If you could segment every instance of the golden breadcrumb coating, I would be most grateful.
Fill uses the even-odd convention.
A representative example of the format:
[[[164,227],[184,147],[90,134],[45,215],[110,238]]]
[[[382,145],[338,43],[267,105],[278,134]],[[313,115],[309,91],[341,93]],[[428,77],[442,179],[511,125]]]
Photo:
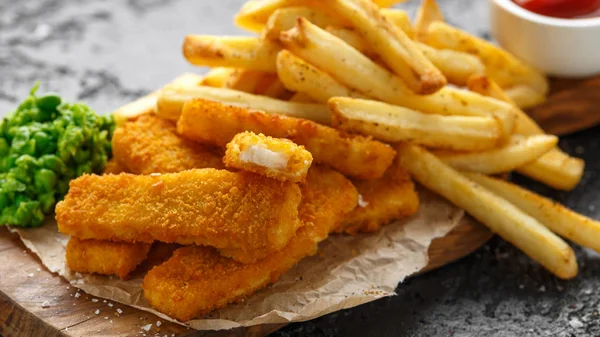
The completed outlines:
[[[396,151],[388,145],[374,140],[369,137],[349,134],[308,120],[279,115],[269,115],[263,112],[251,110],[202,99],[196,99],[186,103],[178,123],[178,132],[185,137],[203,143],[224,147],[236,134],[246,131],[250,131],[278,138],[287,138],[299,145],[303,145],[312,155],[315,162],[325,164],[348,176],[363,179],[373,179],[381,177],[392,162]]]
[[[284,247],[299,227],[298,208],[301,198],[300,188],[296,184],[274,180],[256,174],[213,169],[195,169],[178,173],[143,175],[124,174],[99,176],[85,175],[70,182],[69,194],[56,207],[56,218],[60,232],[81,238],[133,242],[176,242],[182,244],[200,244],[216,247],[224,254],[242,262],[252,262]]]
[[[69,268],[74,272],[87,273],[95,273],[105,275],[116,275],[123,279],[141,263],[145,260],[151,246],[149,243],[135,243],[113,242],[93,239],[85,240],[79,239],[71,236],[66,247],[66,261]]]
[[[205,146],[182,137],[177,134],[175,125],[171,122],[152,115],[143,115],[133,121],[127,122],[116,129],[112,140],[113,155],[116,160],[131,173],[138,174],[165,173],[173,173],[196,168],[224,168],[220,155]]]
[[[300,216],[304,225],[298,230],[297,234],[281,251],[271,254],[264,259],[252,264],[243,264],[222,256],[215,249],[199,246],[188,246],[177,250],[167,262],[152,269],[146,276],[143,284],[144,294],[149,303],[158,310],[181,321],[186,321],[204,314],[247,296],[275,281],[304,257],[315,254],[319,243],[327,237],[330,231],[338,225],[346,213],[353,209],[357,202],[357,192],[353,185],[342,175],[330,169],[322,167],[314,167],[309,170],[306,184],[302,186],[303,199],[300,208]]]
[[[297,145],[288,139],[274,138],[260,134],[249,132],[238,133],[227,145],[224,160],[226,167],[239,169],[260,174],[275,179],[283,181],[301,182],[305,180],[309,168],[312,162],[312,155],[301,146]]]
[[[359,202],[357,207],[345,217],[339,231],[343,231],[349,234],[355,234],[358,232],[374,232],[380,229],[382,225],[386,224],[394,220],[411,216],[417,212],[419,207],[419,198],[412,180],[407,171],[396,163],[394,163],[382,178],[371,180],[353,181],[359,193]]]

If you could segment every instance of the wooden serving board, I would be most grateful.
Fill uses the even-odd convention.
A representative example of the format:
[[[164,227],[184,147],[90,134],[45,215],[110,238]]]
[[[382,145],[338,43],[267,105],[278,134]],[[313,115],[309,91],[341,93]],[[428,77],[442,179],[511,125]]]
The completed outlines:
[[[138,336],[142,326],[152,323],[152,328],[146,335],[153,336],[160,331],[160,336],[175,334],[179,336],[263,336],[284,326],[279,324],[216,332],[198,332],[160,319],[154,315],[143,311],[115,303],[110,308],[101,298],[96,302],[91,301],[94,297],[79,291],[79,298],[75,298],[78,289],[70,286],[67,281],[45,269],[35,254],[29,252],[21,242],[18,236],[10,233],[4,228],[0,228],[0,335],[5,337],[20,336],[118,336]],[[467,255],[481,246],[492,237],[492,232],[466,216],[453,231],[443,238],[434,240],[429,250],[430,261],[425,270],[429,270],[446,264]],[[120,308],[123,312],[117,317],[116,308]],[[156,322],[160,320],[162,324],[157,330]],[[100,310],[99,315],[95,314],[95,310]]]
[[[174,334],[178,336],[264,336],[282,327],[284,324],[256,326],[250,328],[216,332],[201,332],[188,329],[179,325],[163,321],[160,327],[156,328],[156,322],[160,320],[155,315],[122,305],[109,306],[101,300],[94,302],[91,297],[80,291],[81,296],[75,299],[76,289],[69,286],[68,282],[45,269],[37,257],[26,249],[17,236],[0,227],[0,335],[5,337],[20,336],[141,336],[141,327],[151,323],[153,328],[145,334],[152,337],[158,332],[161,336]],[[596,112],[600,97],[600,76],[586,80],[552,80],[552,92],[547,102],[529,111],[530,115],[549,133],[561,135],[567,134],[600,124],[600,113]],[[430,262],[422,272],[437,268],[467,255],[479,248],[492,237],[492,232],[466,216],[464,221],[445,237],[433,241],[429,249]],[[116,316],[116,307],[122,310],[122,314]],[[100,310],[98,316],[93,312]]]

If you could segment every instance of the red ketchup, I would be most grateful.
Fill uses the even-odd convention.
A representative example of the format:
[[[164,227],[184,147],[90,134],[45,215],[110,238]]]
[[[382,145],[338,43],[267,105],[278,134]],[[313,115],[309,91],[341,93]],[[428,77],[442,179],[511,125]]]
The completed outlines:
[[[541,15],[560,18],[575,19],[598,17],[600,16],[600,0],[512,0],[518,5],[530,11]]]

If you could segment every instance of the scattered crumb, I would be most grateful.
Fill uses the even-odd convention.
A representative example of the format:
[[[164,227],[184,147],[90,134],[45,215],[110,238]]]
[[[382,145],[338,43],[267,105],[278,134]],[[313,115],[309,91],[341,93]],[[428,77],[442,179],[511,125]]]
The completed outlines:
[[[584,326],[583,322],[582,322],[577,318],[572,318],[569,322],[569,324],[571,327],[576,329],[583,328]]]
[[[112,324],[113,322],[112,318],[110,321],[109,319],[109,323]]]
[[[359,207],[363,207],[363,208],[368,206],[369,204],[369,202],[364,201],[364,200],[361,194],[359,194],[358,197],[358,205]]]
[[[152,325],[153,324],[148,324],[146,325],[141,327],[141,329],[142,329],[147,332],[151,329]]]
[[[46,301],[43,302],[41,306],[41,308],[46,308],[50,307],[50,302],[46,300]]]
[[[33,273],[30,273],[26,275],[31,278],[32,277],[35,275]]]
[[[517,287],[520,289],[524,289],[524,285],[522,284],[521,284]]]
[[[586,295],[588,295],[592,294],[592,289],[588,289],[590,288],[586,289],[582,292]]]
[[[107,303],[107,301],[105,300],[103,300],[103,303]]]
[[[558,291],[563,291],[564,289],[562,286],[558,285],[556,286],[558,287],[556,287]]]
[[[97,315],[99,315],[100,311],[101,310],[97,309],[96,310],[94,313]]]
[[[36,270],[37,272],[41,272],[41,268],[37,268]]]
[[[95,298],[91,298],[93,299],[91,300],[93,303],[97,303],[99,300]]]
[[[545,292],[546,290],[545,286],[543,285],[537,290],[540,292]]]

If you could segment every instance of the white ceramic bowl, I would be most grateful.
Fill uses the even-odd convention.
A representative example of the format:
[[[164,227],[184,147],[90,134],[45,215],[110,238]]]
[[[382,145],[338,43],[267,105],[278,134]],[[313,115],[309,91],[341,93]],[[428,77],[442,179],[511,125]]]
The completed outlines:
[[[490,0],[490,14],[492,34],[501,46],[534,67],[548,74],[564,77],[583,77],[600,74],[600,17],[583,19],[562,19],[544,16],[529,11],[517,5],[511,0]]]

